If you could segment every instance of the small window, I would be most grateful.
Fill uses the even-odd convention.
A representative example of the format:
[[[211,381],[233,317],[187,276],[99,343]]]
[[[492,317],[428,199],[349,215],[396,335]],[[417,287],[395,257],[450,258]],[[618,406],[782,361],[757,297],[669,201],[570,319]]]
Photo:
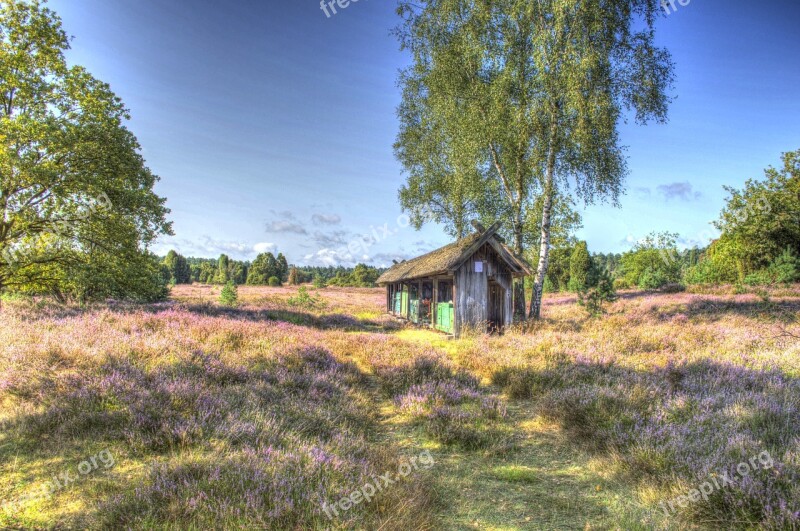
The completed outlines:
[[[483,271],[483,262],[481,261],[475,261],[474,266],[475,264],[475,270],[473,270],[477,273],[482,273]]]
[[[438,290],[437,303],[445,303],[452,302],[452,294],[453,296],[452,287],[452,283],[445,281],[439,281],[438,286]]]

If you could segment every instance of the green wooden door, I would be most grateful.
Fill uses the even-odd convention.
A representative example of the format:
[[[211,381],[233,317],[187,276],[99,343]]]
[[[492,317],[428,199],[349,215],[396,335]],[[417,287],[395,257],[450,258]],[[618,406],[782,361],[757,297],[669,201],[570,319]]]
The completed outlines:
[[[447,333],[453,333],[454,315],[454,307],[452,301],[447,303],[439,303],[437,306],[437,321],[436,328]]]
[[[395,292],[394,297],[394,312],[397,316],[402,314],[402,293],[400,292]]]

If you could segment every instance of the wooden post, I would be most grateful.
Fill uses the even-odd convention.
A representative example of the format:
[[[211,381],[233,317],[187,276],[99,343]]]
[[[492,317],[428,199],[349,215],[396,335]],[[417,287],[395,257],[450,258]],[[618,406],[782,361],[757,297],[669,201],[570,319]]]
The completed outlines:
[[[431,322],[432,328],[436,328],[438,324],[437,320],[438,316],[437,314],[438,302],[438,279],[434,278],[433,281],[433,287],[431,307],[431,315],[432,313]]]
[[[459,317],[459,305],[456,297],[457,293],[456,288],[456,283],[457,273],[453,278],[452,294],[453,308],[452,323],[451,325],[453,333],[455,337],[459,337],[460,333],[459,327],[461,325]]]
[[[406,316],[408,320],[411,320],[411,299],[410,286],[410,282],[406,284],[405,289],[407,293],[406,300]]]
[[[422,286],[422,282],[420,279],[417,283],[417,311],[416,320],[417,324],[419,324],[421,316]]]

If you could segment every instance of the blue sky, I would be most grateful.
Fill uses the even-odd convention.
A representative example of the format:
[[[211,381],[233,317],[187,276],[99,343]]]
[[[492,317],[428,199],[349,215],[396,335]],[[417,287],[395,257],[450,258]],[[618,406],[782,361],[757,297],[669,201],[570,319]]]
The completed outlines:
[[[62,17],[65,29],[74,38],[68,58],[110,84],[132,112],[131,129],[137,135],[150,168],[162,178],[156,192],[167,197],[176,235],[159,242],[154,251],[164,253],[171,247],[186,255],[216,257],[222,252],[239,259],[252,259],[258,251],[281,250],[293,264],[390,263],[392,257],[410,257],[448,242],[440,227],[430,226],[418,232],[404,224],[396,195],[405,178],[391,150],[398,126],[394,111],[400,99],[395,74],[409,62],[389,32],[397,24],[393,0],[361,0],[327,18],[316,0],[179,0],[50,0],[50,6]],[[692,0],[658,22],[659,44],[669,47],[677,66],[676,98],[667,125],[621,126],[631,171],[620,210],[602,204],[583,210],[584,227],[578,234],[594,252],[623,251],[651,231],[677,231],[685,244],[705,244],[714,234],[710,224],[724,204],[724,185],[741,186],[747,178],[760,178],[766,165],[778,165],[781,152],[800,149],[800,3],[795,0],[746,1]],[[377,234],[378,243],[366,247],[352,244],[365,234]]]

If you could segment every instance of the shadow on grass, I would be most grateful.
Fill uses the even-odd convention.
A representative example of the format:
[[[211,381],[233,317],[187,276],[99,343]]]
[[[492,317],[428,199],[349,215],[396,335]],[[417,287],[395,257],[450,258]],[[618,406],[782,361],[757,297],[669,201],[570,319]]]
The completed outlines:
[[[750,471],[747,476],[680,510],[679,516],[696,523],[713,521],[733,527],[795,528],[800,525],[800,492],[793,486],[800,476],[800,467],[793,452],[800,433],[800,380],[775,370],[758,371],[730,364],[708,360],[642,371],[638,371],[608,363],[582,362],[557,364],[542,370],[527,368],[507,368],[496,371],[491,380],[514,399],[534,399],[535,412],[543,418],[556,423],[583,449],[613,459],[619,479],[663,492],[665,500],[688,493],[680,490],[696,488],[716,474],[733,472],[738,465],[766,452],[775,460],[772,466]]]
[[[323,330],[340,330],[350,332],[372,332],[376,333],[389,332],[400,329],[401,325],[389,319],[378,321],[371,319],[364,320],[342,313],[327,313],[317,314],[305,311],[280,308],[268,309],[258,309],[246,307],[228,307],[211,304],[195,304],[181,306],[189,312],[205,316],[228,318],[234,320],[244,320],[252,322],[278,321]]]
[[[140,313],[154,315],[171,310],[183,310],[202,316],[254,322],[283,322],[323,330],[340,330],[352,332],[389,332],[395,329],[400,329],[400,325],[388,319],[380,321],[372,319],[362,320],[343,313],[316,313],[299,309],[281,308],[255,308],[250,306],[228,307],[208,302],[200,303],[192,303],[172,301],[150,304],[145,304],[110,302],[93,304],[82,307],[59,304],[47,301],[31,301],[4,304],[4,311],[19,311],[20,316],[24,321],[38,322],[76,318],[101,310],[120,315],[130,315]]]
[[[341,362],[323,348],[303,348],[244,366],[233,360],[198,352],[145,368],[128,359],[111,359],[93,369],[39,381],[9,376],[1,388],[5,397],[36,397],[37,410],[25,409],[3,425],[0,455],[15,457],[0,463],[0,473],[23,472],[25,483],[49,480],[78,448],[113,447],[116,459],[136,473],[98,493],[78,485],[57,494],[81,499],[86,506],[96,508],[79,514],[54,513],[59,525],[78,528],[203,527],[289,529],[343,527],[359,521],[366,528],[404,528],[427,516],[433,498],[424,475],[416,475],[330,521],[324,512],[322,502],[335,503],[382,473],[399,470],[400,461],[397,453],[374,442],[381,428],[369,379],[354,364]],[[37,510],[11,515],[0,513],[0,527],[49,528],[54,523]],[[19,498],[25,485],[0,491],[9,498]]]
[[[695,317],[707,322],[717,322],[728,316],[738,316],[757,319],[766,319],[779,322],[790,322],[797,319],[798,314],[800,314],[800,300],[759,301],[749,300],[724,300],[704,298],[697,298],[703,296],[694,296],[694,298],[686,303],[662,307],[657,310],[658,315],[664,318],[671,318],[679,314],[683,314],[690,318]]]

